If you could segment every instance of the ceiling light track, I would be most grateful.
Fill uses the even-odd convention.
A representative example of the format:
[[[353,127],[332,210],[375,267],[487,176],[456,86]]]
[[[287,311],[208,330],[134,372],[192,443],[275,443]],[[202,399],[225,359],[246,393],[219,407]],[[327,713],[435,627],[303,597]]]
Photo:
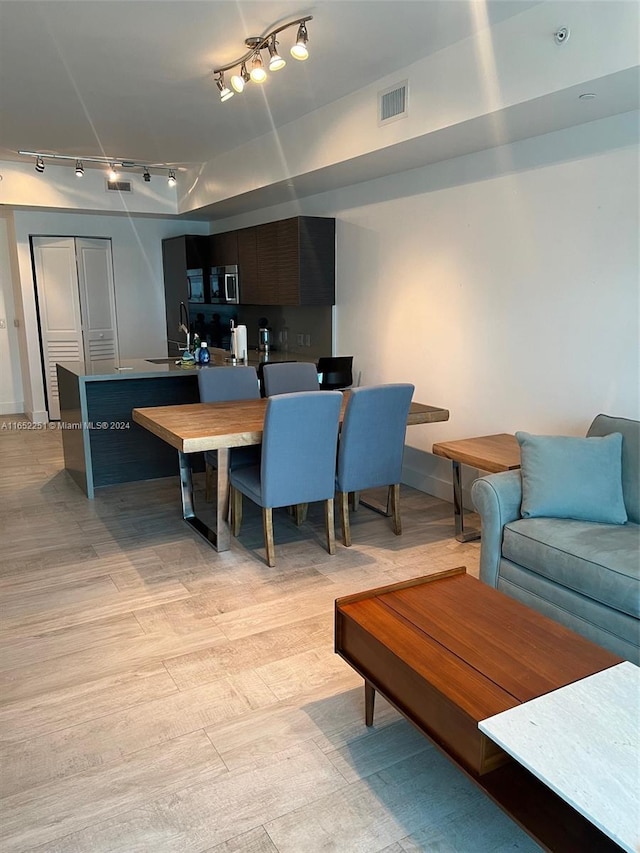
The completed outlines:
[[[112,157],[98,157],[70,155],[32,151],[19,150],[17,154],[35,158],[35,171],[42,174],[45,169],[45,159],[71,161],[75,161],[75,174],[79,177],[84,177],[84,163],[98,163],[106,166],[108,170],[108,180],[113,181],[118,181],[118,169],[133,170],[142,170],[144,182],[150,182],[151,178],[150,169],[167,173],[168,184],[172,187],[176,185],[176,168],[160,163],[147,163]]]
[[[293,58],[302,61],[308,58],[308,35],[306,24],[314,16],[307,16],[292,21],[272,30],[263,36],[246,38],[245,43],[250,50],[235,61],[214,69],[215,81],[222,102],[229,100],[236,93],[242,92],[249,81],[261,83],[267,79],[267,70],[274,72],[281,69],[287,64],[278,51],[278,34],[294,26],[298,27],[296,40],[290,51]],[[237,69],[230,79],[231,89],[226,85],[224,77],[225,72]],[[266,49],[269,54],[267,68],[260,53]],[[251,71],[247,71],[247,63],[250,63]]]

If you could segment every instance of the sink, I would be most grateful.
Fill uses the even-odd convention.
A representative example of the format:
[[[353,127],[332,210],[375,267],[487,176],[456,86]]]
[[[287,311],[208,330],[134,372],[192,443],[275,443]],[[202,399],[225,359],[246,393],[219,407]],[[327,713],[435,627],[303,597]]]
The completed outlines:
[[[181,359],[177,357],[168,357],[164,358],[157,358],[145,359],[146,362],[157,364],[174,364]]]

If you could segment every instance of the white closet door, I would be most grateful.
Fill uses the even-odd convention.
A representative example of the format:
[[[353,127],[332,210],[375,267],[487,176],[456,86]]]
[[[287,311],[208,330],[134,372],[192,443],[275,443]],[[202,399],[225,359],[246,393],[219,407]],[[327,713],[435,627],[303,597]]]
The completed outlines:
[[[118,359],[118,350],[114,280],[113,275],[111,244],[110,239],[96,239],[76,238],[77,267],[82,315],[82,327],[84,334],[84,356],[86,364]]]
[[[49,415],[49,419],[59,419],[60,415],[56,369],[56,361],[84,361],[80,303],[77,278],[75,240],[70,238],[34,237],[32,241],[36,278]]]

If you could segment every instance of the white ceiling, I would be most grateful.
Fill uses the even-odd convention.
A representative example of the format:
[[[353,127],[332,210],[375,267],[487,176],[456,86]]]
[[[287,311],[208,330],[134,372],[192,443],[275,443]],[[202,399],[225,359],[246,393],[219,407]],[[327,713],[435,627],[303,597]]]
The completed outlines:
[[[271,0],[248,2],[173,0],[97,0],[93,2],[0,0],[0,159],[15,159],[18,148],[84,156],[105,156],[185,166],[200,163],[346,95],[418,59],[472,34],[485,13],[493,24],[535,5],[538,0],[323,0],[296,3]],[[244,38],[264,34],[275,26],[311,13],[313,20],[308,24],[310,59],[305,63],[296,62],[288,54],[296,29],[281,34],[281,51],[288,58],[287,67],[261,87],[251,83],[245,92],[222,105],[212,78],[212,68],[235,60],[245,52]]]

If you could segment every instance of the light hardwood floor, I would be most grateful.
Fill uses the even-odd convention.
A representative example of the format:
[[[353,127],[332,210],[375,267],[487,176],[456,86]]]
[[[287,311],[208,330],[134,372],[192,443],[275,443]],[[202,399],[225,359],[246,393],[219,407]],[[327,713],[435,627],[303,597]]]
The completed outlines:
[[[333,651],[333,602],[337,596],[460,565],[477,574],[479,545],[454,541],[451,505],[405,487],[402,491],[403,536],[394,537],[389,521],[363,508],[352,517],[353,546],[329,556],[323,548],[323,506],[311,507],[307,521],[299,530],[285,512],[274,512],[277,567],[264,565],[260,513],[247,502],[241,537],[226,554],[216,554],[181,521],[177,478],[98,490],[98,499],[89,502],[64,472],[60,431],[7,428],[17,417],[0,417],[0,587],[2,594],[0,685],[0,849],[5,853],[36,850],[40,853],[174,853],[343,853],[538,850],[532,842],[380,698],[372,731],[364,727],[362,682]]]

